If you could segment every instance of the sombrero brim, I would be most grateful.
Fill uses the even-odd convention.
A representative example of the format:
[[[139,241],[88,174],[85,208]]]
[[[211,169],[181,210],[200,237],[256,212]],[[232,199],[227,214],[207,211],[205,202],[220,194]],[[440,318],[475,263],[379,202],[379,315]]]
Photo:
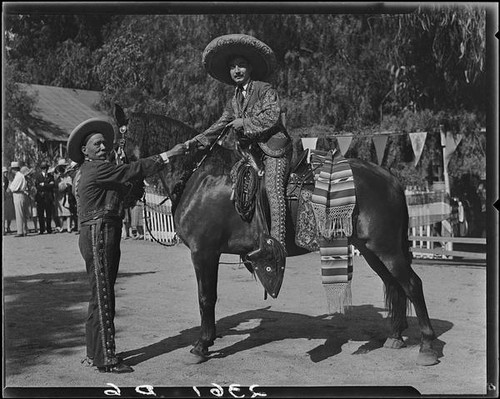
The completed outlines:
[[[237,34],[231,34],[218,37],[208,44],[203,53],[202,62],[208,73],[214,78],[218,80],[231,85],[235,84],[230,75],[228,64],[229,58],[238,55],[242,56],[248,60],[252,66],[251,78],[255,80],[268,80],[276,68],[276,59],[273,50],[267,45],[261,41],[249,35]]]
[[[81,150],[84,141],[87,136],[93,133],[101,133],[109,144],[112,145],[114,141],[115,133],[113,125],[109,119],[103,118],[92,118],[79,124],[71,133],[67,143],[68,155],[70,159],[79,164],[83,163],[84,159],[84,156]]]

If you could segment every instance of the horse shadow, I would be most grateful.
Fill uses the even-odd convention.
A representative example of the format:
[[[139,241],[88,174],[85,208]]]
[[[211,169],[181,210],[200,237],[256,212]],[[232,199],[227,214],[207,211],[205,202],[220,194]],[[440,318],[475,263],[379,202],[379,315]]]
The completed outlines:
[[[228,346],[209,352],[209,359],[224,358],[274,342],[292,339],[324,340],[324,343],[307,352],[312,362],[317,363],[341,353],[343,345],[351,341],[363,342],[352,354],[357,355],[365,354],[382,347],[389,333],[389,321],[379,313],[385,310],[371,305],[353,306],[345,316],[340,314],[312,316],[296,313],[274,311],[267,307],[243,312],[220,319],[217,323],[218,338],[241,336],[245,338]],[[178,335],[164,339],[156,343],[119,354],[128,365],[136,365],[155,357],[186,347],[192,346],[199,337],[199,326],[180,331]],[[416,317],[408,316],[408,328],[403,334],[407,346],[415,346],[420,344],[420,331]],[[432,318],[431,322],[438,337],[453,327],[452,322]],[[438,358],[443,357],[444,342],[436,338],[433,345],[438,354]],[[216,339],[214,347],[219,346]]]

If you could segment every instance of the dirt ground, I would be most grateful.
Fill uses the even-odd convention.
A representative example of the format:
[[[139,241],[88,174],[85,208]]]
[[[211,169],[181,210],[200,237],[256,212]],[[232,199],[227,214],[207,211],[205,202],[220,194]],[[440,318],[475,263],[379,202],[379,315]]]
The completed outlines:
[[[330,387],[411,386],[421,394],[484,395],[487,389],[486,364],[486,265],[457,264],[451,265],[436,261],[414,262],[414,269],[423,281],[427,304],[433,326],[437,334],[435,345],[439,355],[440,364],[428,367],[416,366],[420,333],[413,309],[409,317],[409,327],[405,332],[407,347],[397,350],[382,347],[389,327],[384,308],[382,282],[360,257],[354,257],[353,306],[350,314],[328,316],[325,295],[321,285],[319,255],[314,253],[288,259],[284,282],[278,298],[264,300],[262,288],[235,256],[224,255],[219,273],[219,296],[216,311],[218,334],[210,360],[199,365],[188,364],[189,350],[197,337],[200,322],[194,273],[186,246],[165,247],[152,242],[129,240],[122,241],[122,262],[117,284],[117,350],[136,371],[130,374],[103,374],[82,366],[79,361],[85,356],[84,323],[89,292],[83,262],[77,247],[78,236],[69,233],[18,238],[8,235],[3,237],[4,361],[4,387],[53,388],[70,388],[68,396],[83,396],[79,389],[96,386],[102,392],[99,396],[109,396],[111,387],[187,387],[194,398],[198,389],[201,396],[216,397],[218,392],[207,390],[215,384],[222,386],[227,396],[229,385],[239,384],[243,387],[292,387],[288,394],[293,395],[293,387]],[[249,390],[234,394],[250,398]]]

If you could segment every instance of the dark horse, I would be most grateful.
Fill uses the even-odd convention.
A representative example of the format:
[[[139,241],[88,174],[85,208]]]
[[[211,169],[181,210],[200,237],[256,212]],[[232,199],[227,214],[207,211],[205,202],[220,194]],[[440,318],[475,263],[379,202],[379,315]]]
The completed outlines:
[[[255,249],[256,238],[259,234],[256,221],[245,222],[237,213],[231,199],[231,187],[230,170],[240,156],[237,152],[216,145],[199,167],[195,168],[202,154],[190,154],[172,160],[170,165],[158,175],[172,200],[176,232],[190,250],[197,280],[201,325],[200,337],[191,350],[195,362],[208,360],[208,348],[213,345],[216,335],[215,311],[219,262],[222,253],[244,255]],[[424,298],[421,280],[411,268],[411,257],[408,240],[408,213],[404,191],[394,176],[377,165],[357,159],[348,159],[354,178],[357,202],[353,217],[353,233],[349,240],[362,254],[370,266],[384,280],[386,301],[391,321],[391,333],[385,343],[385,347],[398,348],[405,346],[401,333],[408,327],[407,320],[408,298],[414,306],[421,331],[421,343],[417,363],[421,365],[432,365],[438,363],[437,354],[432,347],[435,334],[430,322]],[[196,135],[196,130],[178,121],[158,115],[134,113],[126,120],[122,110],[118,108],[118,126],[128,122],[126,152],[133,158],[146,157],[167,149]],[[287,251],[289,256],[307,253],[295,245],[293,223],[287,223]],[[288,218],[294,221],[294,214]]]

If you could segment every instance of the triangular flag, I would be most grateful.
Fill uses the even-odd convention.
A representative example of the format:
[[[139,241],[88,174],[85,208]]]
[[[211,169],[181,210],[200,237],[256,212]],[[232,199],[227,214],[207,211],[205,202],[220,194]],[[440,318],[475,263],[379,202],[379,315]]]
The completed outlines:
[[[427,134],[427,132],[412,132],[414,133],[409,133],[409,136],[414,153],[415,157],[414,165],[416,166],[418,163],[420,158],[423,151],[424,146]]]
[[[310,160],[310,156],[311,152],[310,150],[315,150],[318,138],[317,137],[313,138],[309,137],[305,137],[301,138],[302,145],[305,151],[306,149],[310,151],[308,151],[307,161],[309,164]]]
[[[455,137],[450,131],[446,131],[446,140],[445,157],[445,161],[447,166],[451,157],[451,156],[461,141],[463,137],[463,135],[458,133]]]
[[[348,136],[336,136],[338,144],[340,150],[342,155],[345,156],[346,153],[349,148],[353,138],[352,134]]]
[[[388,135],[384,134],[373,135],[372,139],[375,146],[378,161],[379,165],[382,163],[386,145],[388,139]]]

